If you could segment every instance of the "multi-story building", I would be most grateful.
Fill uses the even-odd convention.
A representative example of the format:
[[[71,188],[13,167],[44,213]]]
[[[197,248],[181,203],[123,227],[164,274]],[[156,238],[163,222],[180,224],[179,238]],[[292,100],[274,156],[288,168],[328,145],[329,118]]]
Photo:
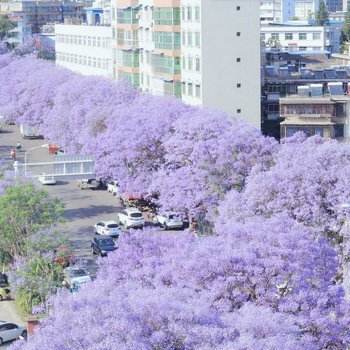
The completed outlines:
[[[244,1],[240,0],[143,0],[120,0],[112,2],[112,22],[115,57],[115,79],[127,78],[143,91],[147,91],[157,95],[172,95],[182,99],[186,103],[194,105],[213,107],[231,114],[242,114],[250,124],[260,127],[260,103],[260,86],[259,27],[259,0]]]
[[[23,43],[27,38],[31,36],[32,32],[32,29],[30,25],[28,25],[26,15],[23,15],[19,16],[12,13],[13,14],[8,14],[9,18],[12,22],[14,24],[14,28],[12,31],[13,35],[9,38],[8,37],[7,42],[13,45],[15,45]]]
[[[29,26],[31,26],[33,33],[39,33],[41,26],[50,23],[63,23],[66,18],[83,18],[83,14],[84,2],[45,1],[18,0],[20,1],[8,1],[0,2],[0,14],[5,14],[12,13],[19,17],[26,16],[26,21]]]
[[[110,26],[99,26],[59,24],[55,26],[55,34],[56,64],[67,68],[84,75],[98,75],[113,78],[113,66],[111,44],[112,34],[112,30]]]
[[[291,19],[295,16],[295,0],[262,0],[260,3],[260,19],[261,23],[263,23],[287,21]]]
[[[348,141],[350,135],[349,131],[350,111],[350,96],[347,95],[342,82],[331,82],[327,84],[327,89],[325,92],[323,84],[311,84],[308,86],[298,86],[297,90],[297,94],[280,99],[280,105],[281,117],[285,119],[281,124],[281,137],[289,137],[297,132],[302,131],[308,136],[318,135],[326,139],[335,138]]]
[[[265,56],[266,62],[263,68],[262,103],[262,129],[265,134],[273,136],[277,138],[286,136],[290,136],[293,131],[297,129],[297,124],[300,128],[308,124],[302,124],[308,116],[302,116],[300,120],[295,119],[299,115],[296,113],[287,113],[282,107],[286,102],[297,105],[300,98],[307,104],[312,104],[321,96],[325,97],[333,101],[343,99],[348,90],[348,83],[350,79],[350,70],[346,67],[337,66],[335,60],[326,55],[315,54],[317,55],[298,53],[300,52],[290,53],[274,51],[267,52]],[[318,121],[336,124],[332,128],[332,133],[327,134],[338,138],[349,137],[348,128],[344,125],[348,125],[350,119],[341,120],[338,113],[338,118],[322,119]],[[311,102],[306,100],[306,96],[312,98]],[[280,128],[280,122],[283,122],[284,128]],[[308,119],[309,126],[315,127],[315,125],[311,125]],[[285,126],[291,130],[287,132]],[[310,129],[308,133],[315,132]]]
[[[313,18],[315,18],[315,15],[318,10],[319,6],[319,0],[295,0],[295,17],[299,20],[307,20]]]
[[[330,12],[336,12],[343,11],[343,0],[327,0],[325,1],[327,9]]]
[[[279,47],[284,50],[293,51],[320,50],[327,50],[331,52],[339,52],[342,22],[338,21],[330,21],[329,26],[317,26],[309,22],[302,22],[290,21],[292,22],[280,23],[274,23],[267,26],[261,26],[261,41],[268,43],[270,38],[279,44]]]

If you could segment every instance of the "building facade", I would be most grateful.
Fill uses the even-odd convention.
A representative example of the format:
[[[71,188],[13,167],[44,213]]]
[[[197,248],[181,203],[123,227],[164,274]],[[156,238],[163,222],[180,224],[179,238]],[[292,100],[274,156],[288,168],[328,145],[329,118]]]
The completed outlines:
[[[119,0],[113,2],[111,7],[114,59],[115,68],[114,77],[118,79],[126,78],[142,90],[157,95],[170,95],[180,98],[186,103],[194,105],[212,107],[230,114],[240,114],[252,125],[260,128],[260,80],[259,33],[259,1],[255,0],[248,1],[238,0],[143,0]]]
[[[320,50],[327,50],[331,52],[339,52],[340,48],[340,40],[342,24],[336,21],[336,23],[325,26],[316,26],[301,22],[297,22],[293,23],[291,22],[284,24],[283,23],[266,26],[261,26],[261,41],[268,43],[270,38],[279,43],[279,47],[284,50],[293,51]]]
[[[299,20],[307,20],[311,18],[315,18],[315,15],[318,10],[319,6],[319,0],[295,0],[295,17]]]
[[[4,14],[13,13],[15,16],[26,17],[26,24],[32,28],[32,33],[39,33],[42,26],[48,23],[63,23],[66,18],[78,18],[83,19],[83,9],[85,4],[81,2],[47,1],[23,1],[8,1],[0,2],[0,14]]]
[[[14,25],[14,29],[12,30],[13,36],[7,39],[7,42],[13,45],[17,45],[23,43],[26,39],[32,35],[32,28],[27,22],[26,15],[18,16],[14,14],[9,14],[9,18],[12,22]]]
[[[261,23],[278,22],[291,20],[295,15],[295,0],[262,0],[260,3],[260,19]]]
[[[95,75],[113,78],[113,57],[111,48],[112,30],[110,26],[99,26],[77,25],[59,24],[55,26],[55,33],[56,65],[64,67],[84,75]]]

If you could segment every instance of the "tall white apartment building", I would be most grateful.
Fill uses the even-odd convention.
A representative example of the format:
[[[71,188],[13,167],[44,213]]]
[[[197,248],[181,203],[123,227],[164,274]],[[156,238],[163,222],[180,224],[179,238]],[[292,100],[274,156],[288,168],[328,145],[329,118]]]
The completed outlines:
[[[232,114],[241,114],[248,123],[260,128],[260,45],[259,0],[113,0],[112,5],[112,24],[115,58],[115,71],[114,75],[116,79],[126,78],[142,90],[157,95],[172,95],[182,99],[187,104],[211,107]]]
[[[295,16],[295,0],[260,0],[260,19],[261,23],[278,22],[282,22],[290,20],[291,18]]]

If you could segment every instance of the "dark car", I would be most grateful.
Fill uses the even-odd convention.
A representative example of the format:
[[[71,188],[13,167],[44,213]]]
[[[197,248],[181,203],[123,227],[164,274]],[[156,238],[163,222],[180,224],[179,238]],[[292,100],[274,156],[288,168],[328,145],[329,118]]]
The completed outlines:
[[[116,250],[117,248],[114,241],[111,237],[101,236],[97,236],[99,237],[94,237],[94,238],[91,243],[91,248],[92,254],[98,254],[101,256],[105,256],[110,252]]]

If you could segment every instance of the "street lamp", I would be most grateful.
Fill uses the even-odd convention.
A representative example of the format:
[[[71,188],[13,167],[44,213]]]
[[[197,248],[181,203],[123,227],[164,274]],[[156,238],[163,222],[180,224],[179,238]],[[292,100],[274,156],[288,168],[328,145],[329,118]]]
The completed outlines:
[[[48,148],[49,146],[49,144],[43,144],[43,145],[32,147],[27,149],[25,153],[25,158],[24,169],[24,173],[26,177],[27,175],[27,158],[29,151],[31,151],[35,149],[44,148]]]

